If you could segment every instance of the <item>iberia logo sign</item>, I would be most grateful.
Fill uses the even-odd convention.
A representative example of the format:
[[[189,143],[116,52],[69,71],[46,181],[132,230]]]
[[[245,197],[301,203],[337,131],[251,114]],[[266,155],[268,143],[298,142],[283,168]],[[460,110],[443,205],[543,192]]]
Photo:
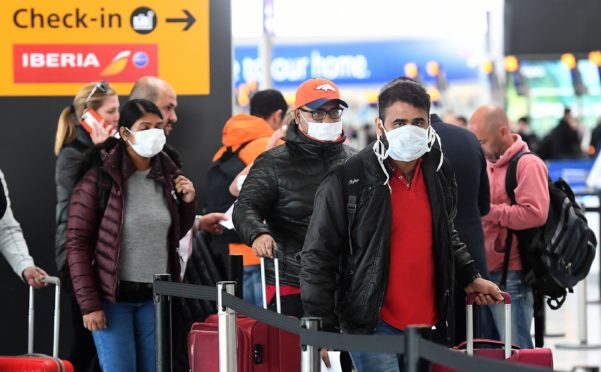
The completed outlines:
[[[110,82],[135,82],[138,78],[149,75],[158,76],[158,49],[156,44],[102,44],[98,45],[86,44],[63,44],[49,45],[15,44],[13,48],[13,79],[15,83],[86,83],[92,81],[106,80]]]

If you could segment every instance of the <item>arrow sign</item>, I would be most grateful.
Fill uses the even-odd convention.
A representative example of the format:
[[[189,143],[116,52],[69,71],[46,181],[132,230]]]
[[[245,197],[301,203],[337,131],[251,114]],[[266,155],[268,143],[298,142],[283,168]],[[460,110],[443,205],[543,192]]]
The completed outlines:
[[[166,21],[168,23],[187,23],[185,27],[184,26],[183,31],[187,31],[195,22],[196,20],[188,10],[183,9],[183,11],[186,16],[186,18],[167,18]]]

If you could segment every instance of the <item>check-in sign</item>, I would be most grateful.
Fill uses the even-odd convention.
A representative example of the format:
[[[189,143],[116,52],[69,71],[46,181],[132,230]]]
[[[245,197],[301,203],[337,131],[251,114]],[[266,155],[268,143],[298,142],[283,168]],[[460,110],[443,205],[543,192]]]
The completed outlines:
[[[0,8],[0,96],[23,96],[74,95],[83,84],[104,80],[110,82],[120,94],[127,95],[134,81],[143,76],[152,75],[167,80],[180,95],[204,95],[210,93],[209,36],[209,0],[147,0],[142,2],[117,0],[1,0]]]

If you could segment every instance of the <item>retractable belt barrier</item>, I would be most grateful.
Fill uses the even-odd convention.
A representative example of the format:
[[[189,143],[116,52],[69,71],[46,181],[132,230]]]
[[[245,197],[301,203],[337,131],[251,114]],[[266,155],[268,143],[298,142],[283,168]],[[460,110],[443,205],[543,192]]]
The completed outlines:
[[[420,327],[411,327],[403,335],[393,336],[338,334],[332,332],[314,331],[301,328],[299,320],[267,310],[245,302],[241,299],[224,292],[221,296],[223,306],[261,322],[299,336],[301,345],[309,345],[339,350],[358,352],[372,352],[406,354],[406,360],[416,362],[423,359],[436,364],[462,371],[485,370],[489,372],[505,372],[509,368],[516,372],[531,372],[548,371],[548,369],[532,366],[512,363],[474,356],[469,356],[424,339],[419,334]],[[217,289],[212,287],[158,280],[154,280],[154,288],[155,306],[159,303],[166,303],[165,297],[169,296],[201,300],[217,301]],[[161,345],[161,342],[171,342],[163,337],[158,337],[156,349],[158,353],[171,352],[170,345]],[[165,334],[165,326],[170,326],[170,321],[165,319],[157,319],[155,323],[158,327],[156,334]],[[156,367],[158,371],[171,370],[164,364]],[[409,363],[408,370],[416,370],[417,365]],[[156,360],[165,360],[165,355],[159,355]]]

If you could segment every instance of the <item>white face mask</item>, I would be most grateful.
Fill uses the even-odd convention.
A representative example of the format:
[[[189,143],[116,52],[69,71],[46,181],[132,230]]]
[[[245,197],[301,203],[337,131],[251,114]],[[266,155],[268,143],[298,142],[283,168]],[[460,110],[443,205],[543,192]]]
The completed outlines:
[[[300,115],[305,121],[308,125],[308,136],[320,141],[335,141],[339,139],[342,133],[342,121],[335,122],[331,123],[323,123],[308,121],[301,112]]]
[[[163,148],[166,142],[166,138],[163,129],[154,128],[136,132],[132,132],[131,130],[127,129],[135,138],[135,145],[128,141],[134,151],[139,155],[146,158],[151,158],[158,154]]]
[[[382,122],[381,123],[386,135],[389,144],[388,151],[388,155],[394,160],[408,162],[415,160],[419,158],[426,153],[430,151],[434,142],[435,133],[431,125],[426,129],[411,124],[407,124],[389,131],[386,131]]]
[[[389,182],[390,177],[384,163],[389,156],[394,160],[403,161],[411,161],[417,159],[427,152],[429,152],[437,139],[439,144],[441,153],[438,166],[436,171],[440,170],[443,164],[442,145],[440,138],[430,124],[427,130],[410,124],[404,126],[387,132],[380,118],[380,122],[382,126],[389,144],[387,149],[379,135],[373,146],[373,151],[379,163],[386,178],[384,184],[388,186],[391,192],[392,192]],[[420,130],[410,129],[400,130],[407,127],[412,127]]]

